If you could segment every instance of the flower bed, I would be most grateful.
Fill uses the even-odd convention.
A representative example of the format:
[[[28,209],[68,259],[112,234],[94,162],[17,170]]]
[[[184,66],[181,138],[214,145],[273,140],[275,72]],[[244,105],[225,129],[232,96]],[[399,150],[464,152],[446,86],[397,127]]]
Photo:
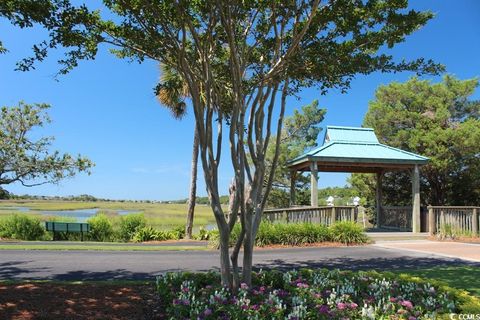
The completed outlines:
[[[284,272],[271,271],[254,274],[252,288],[243,284],[236,295],[217,285],[221,282],[217,273],[168,273],[157,278],[157,289],[159,294],[163,319],[344,319],[405,319],[434,318],[440,314],[465,311],[462,306],[469,298],[458,291],[416,279],[407,279],[389,274],[381,274],[374,272],[343,272],[336,270],[331,271],[321,269]],[[478,301],[473,298],[467,311],[475,311]]]

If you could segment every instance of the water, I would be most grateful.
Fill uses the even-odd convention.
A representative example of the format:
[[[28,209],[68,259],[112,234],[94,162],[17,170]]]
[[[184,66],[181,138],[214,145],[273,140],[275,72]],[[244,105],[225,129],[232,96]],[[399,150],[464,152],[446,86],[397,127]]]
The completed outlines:
[[[47,216],[67,217],[71,218],[75,218],[76,222],[85,222],[91,217],[98,213],[101,210],[97,208],[87,209],[65,210],[32,210],[27,207],[0,207],[0,210],[13,210],[24,213],[28,212],[41,214]],[[118,215],[126,215],[131,213],[135,213],[140,212],[137,210],[107,210],[118,213]]]

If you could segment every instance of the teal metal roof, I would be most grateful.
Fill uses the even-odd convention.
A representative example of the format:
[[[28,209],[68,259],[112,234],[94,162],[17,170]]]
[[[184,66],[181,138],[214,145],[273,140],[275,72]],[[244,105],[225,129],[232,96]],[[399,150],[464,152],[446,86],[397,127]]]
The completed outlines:
[[[312,150],[290,161],[290,166],[309,161],[347,163],[353,163],[396,164],[425,164],[429,159],[423,156],[382,144],[378,140],[372,128],[361,128],[333,126],[327,126],[327,128],[322,146]]]

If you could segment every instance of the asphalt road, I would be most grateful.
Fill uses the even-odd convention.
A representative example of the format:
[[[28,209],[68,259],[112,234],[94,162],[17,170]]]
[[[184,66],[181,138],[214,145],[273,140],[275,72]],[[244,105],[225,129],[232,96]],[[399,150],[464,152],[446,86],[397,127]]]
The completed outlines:
[[[119,279],[130,280],[153,279],[155,275],[165,272],[182,270],[195,271],[205,271],[218,268],[219,258],[217,251],[174,251],[140,252],[87,251],[5,250],[0,252],[0,279],[6,280],[37,279],[64,280],[104,280]],[[297,248],[267,250],[263,249],[256,250],[254,254],[254,261],[256,268],[266,268],[285,269],[307,267],[313,268],[368,269],[413,269],[421,267],[430,267],[442,265],[469,265],[480,266],[479,263],[415,252],[369,246],[361,247]]]

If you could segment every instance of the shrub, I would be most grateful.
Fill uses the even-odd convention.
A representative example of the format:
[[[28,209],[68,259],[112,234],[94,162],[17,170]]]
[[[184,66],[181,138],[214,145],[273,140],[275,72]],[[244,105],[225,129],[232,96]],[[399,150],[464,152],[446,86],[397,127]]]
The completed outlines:
[[[338,222],[333,224],[330,229],[332,236],[332,240],[336,242],[340,242],[346,244],[357,244],[366,243],[369,241],[368,237],[364,232],[363,227],[356,223],[351,221],[344,221]]]
[[[137,231],[142,228],[146,227],[146,220],[142,212],[138,214],[129,214],[121,217],[120,222],[120,226],[118,236],[123,241],[128,241],[132,240]]]
[[[175,233],[164,231],[157,230],[150,226],[146,226],[137,230],[133,237],[133,241],[136,242],[158,241],[162,241],[174,239]]]
[[[203,227],[200,227],[198,234],[194,234],[193,237],[196,240],[202,240],[207,241],[211,239],[212,239],[212,237],[216,236],[216,232],[217,233],[215,229],[211,230],[208,230]]]
[[[282,245],[286,245],[295,246],[314,243],[327,242],[341,242],[345,244],[360,244],[367,243],[369,239],[361,226],[353,222],[338,222],[330,227],[324,225],[308,223],[293,223],[291,224],[279,223],[261,222],[255,241],[255,246]],[[233,246],[240,233],[240,225],[236,224],[231,234],[230,241],[230,246]],[[218,232],[211,235],[210,240],[210,247],[219,248]]]
[[[460,291],[419,279],[413,279],[385,273],[367,272],[344,272],[337,270],[326,270],[306,270],[282,272],[272,271],[254,273],[251,288],[243,284],[236,294],[220,286],[220,276],[216,273],[168,273],[157,278],[157,290],[159,294],[159,309],[163,311],[160,319],[324,319],[433,319],[452,313],[478,313],[479,300],[465,295]]]
[[[86,222],[90,224],[90,231],[88,234],[89,239],[96,241],[108,241],[112,240],[113,232],[113,227],[111,222],[105,214],[101,213],[89,218]]]
[[[185,235],[185,226],[176,226],[175,228],[169,231],[168,239],[176,240],[183,239]]]
[[[13,239],[26,240],[42,240],[45,235],[45,230],[38,218],[30,216],[23,214],[15,214],[2,220],[0,224],[0,237]]]

